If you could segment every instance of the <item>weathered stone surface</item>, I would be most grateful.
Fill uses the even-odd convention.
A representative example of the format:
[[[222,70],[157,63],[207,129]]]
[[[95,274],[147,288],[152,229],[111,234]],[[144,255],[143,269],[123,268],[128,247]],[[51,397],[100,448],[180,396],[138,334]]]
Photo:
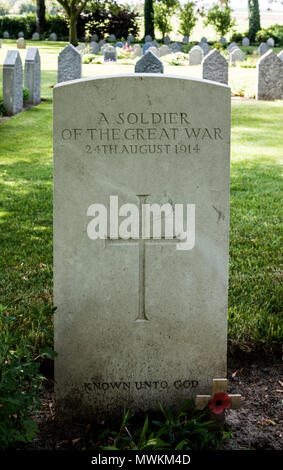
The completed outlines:
[[[242,42],[242,46],[245,46],[246,47],[250,45],[250,41],[249,38],[245,37],[246,38],[243,38]]]
[[[202,48],[198,46],[195,46],[190,50],[189,55],[189,64],[192,65],[197,65],[201,64],[201,62],[204,56],[204,53]]]
[[[256,97],[257,100],[262,100],[283,99],[283,63],[277,55],[271,50],[269,50],[260,58],[257,64],[257,74]]]
[[[36,33],[33,33],[32,38],[33,41],[39,41],[40,39],[40,37],[38,32],[34,32]]]
[[[15,50],[8,50],[3,66],[3,97],[4,105],[8,115],[12,115],[16,114],[22,111],[23,103],[23,77],[22,64],[19,52]]]
[[[156,55],[149,51],[140,59],[136,62],[135,67],[135,72],[138,73],[163,73],[163,65],[159,58]]]
[[[245,55],[241,50],[240,48],[233,48],[231,52],[230,53],[230,62],[233,66],[234,65],[239,61],[243,61],[245,59]]]
[[[269,47],[267,43],[261,43],[257,50],[258,54],[263,55],[269,50]]]
[[[129,45],[133,43],[135,40],[134,36],[130,34],[129,36],[128,34],[127,41],[127,42]]]
[[[148,42],[144,44],[142,48],[143,55],[146,54],[146,53],[149,49],[150,47],[154,47],[153,46],[152,42]]]
[[[28,47],[27,53],[25,61],[25,65],[24,80],[25,87],[29,89],[30,95],[27,101],[30,104],[34,105],[38,105],[40,102],[41,78],[40,57],[39,52],[37,47]]]
[[[228,63],[224,57],[215,49],[210,52],[207,56],[203,58],[202,63],[202,78],[208,80],[215,81],[221,83],[228,84]]]
[[[140,45],[138,44],[137,44],[133,46],[132,55],[135,57],[141,57],[142,55],[142,49]]]
[[[116,41],[116,37],[115,34],[110,34],[108,38],[107,37],[108,42],[115,42]]]
[[[3,39],[9,39],[10,35],[9,37],[9,32],[8,31],[4,31],[3,35]]]
[[[277,57],[283,61],[283,50],[281,50],[277,55]]]
[[[94,54],[98,54],[99,52],[99,47],[98,43],[93,41],[93,42],[90,43],[91,52]]]
[[[22,37],[18,39],[17,42],[17,48],[20,49],[26,49],[26,43],[24,38]]]
[[[57,41],[57,34],[55,33],[51,33],[49,37],[49,40],[52,41]]]
[[[158,48],[157,50],[157,48],[152,46],[152,48],[151,46],[148,50],[148,52],[151,52],[157,56],[155,57],[160,57],[160,53]]]
[[[117,61],[117,50],[116,48],[112,46],[108,46],[104,51],[104,62],[113,62]]]
[[[170,54],[172,52],[168,46],[164,44],[165,45],[162,45],[159,49],[159,53],[160,57]]]
[[[175,43],[170,44],[169,49],[170,47],[171,52],[174,53],[182,52],[183,49],[182,44],[178,43],[175,42]]]
[[[273,38],[269,38],[266,43],[267,43],[268,46],[273,47],[275,46],[275,42]]]
[[[58,57],[58,83],[62,82],[81,78],[82,68],[82,57],[81,55],[72,44],[67,45],[60,53]]]
[[[211,379],[226,376],[229,200],[230,94],[230,88],[224,85],[194,79],[152,75],[135,74],[105,78],[93,78],[56,86],[54,91],[54,277],[55,333],[55,379],[57,412],[69,417],[74,415],[90,419],[117,413],[120,417],[123,409],[138,410],[158,409],[158,401],[165,407],[174,403],[178,406],[186,399],[197,394],[211,394]],[[121,239],[121,232],[106,231],[106,239],[92,240],[89,228],[93,221],[93,204],[102,204],[109,216],[111,195],[118,197],[118,207],[130,202],[138,211],[145,199],[148,204],[168,204],[172,215],[176,212],[176,204],[184,204],[186,214],[187,204],[195,204],[195,239],[188,250],[176,250],[180,235],[177,230],[173,239],[131,237],[127,240]],[[190,214],[185,223],[189,221],[192,234],[194,217]],[[120,223],[127,215],[120,210]],[[112,202],[112,218],[116,210]]]
[[[204,55],[204,56],[208,54],[210,51],[210,47],[208,43],[204,41],[202,42],[201,42],[197,45],[202,48]]]
[[[171,42],[170,37],[167,35],[166,35],[163,40],[163,42],[165,45],[169,45]]]

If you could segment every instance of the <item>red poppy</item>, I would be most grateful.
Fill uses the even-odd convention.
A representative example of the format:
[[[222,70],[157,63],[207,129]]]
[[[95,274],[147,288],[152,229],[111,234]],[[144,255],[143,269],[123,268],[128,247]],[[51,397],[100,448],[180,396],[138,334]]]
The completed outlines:
[[[212,412],[216,414],[220,414],[224,412],[225,409],[229,409],[231,406],[231,400],[230,396],[226,393],[222,392],[219,392],[214,395],[211,402],[209,403],[209,407]]]

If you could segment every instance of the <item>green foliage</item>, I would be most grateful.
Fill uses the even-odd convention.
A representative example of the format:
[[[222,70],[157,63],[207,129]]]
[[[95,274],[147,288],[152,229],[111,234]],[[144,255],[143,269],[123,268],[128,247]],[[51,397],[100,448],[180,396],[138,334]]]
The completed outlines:
[[[29,415],[36,409],[40,408],[39,392],[42,390],[42,383],[44,378],[39,371],[40,364],[39,360],[45,357],[52,359],[55,353],[48,349],[42,350],[36,357],[36,351],[34,347],[26,341],[21,339],[20,335],[16,334],[14,324],[17,320],[16,317],[10,316],[9,312],[5,312],[3,307],[0,307],[0,419],[0,450],[14,447],[18,442],[29,442],[34,438],[37,432],[37,426]]]
[[[207,11],[206,16],[204,23],[205,26],[212,25],[213,27],[219,35],[221,37],[225,36],[232,28],[235,24],[235,22],[232,18],[231,14],[232,10],[228,5],[228,3],[223,3],[225,4],[221,6],[217,4],[213,6]]]
[[[22,3],[20,7],[20,11],[19,12],[20,14],[31,13],[36,13],[36,8],[35,4],[31,3]]]
[[[275,42],[276,45],[283,46],[283,25],[276,24],[264,29],[259,30],[256,34],[256,38],[255,38],[257,42],[266,42],[268,38],[273,38]]]
[[[190,1],[181,6],[180,7],[180,13],[179,17],[180,21],[179,28],[179,33],[185,36],[191,37],[190,36],[190,35],[197,22],[197,18],[195,8],[195,3]]]
[[[248,37],[248,32],[244,33],[240,33],[234,30],[230,38],[230,42],[241,43],[244,37]]]
[[[154,7],[154,23],[157,28],[161,33],[163,39],[166,33],[170,33],[172,31],[171,18],[173,14],[179,6],[179,0],[156,0]]]
[[[24,87],[23,90],[23,101],[24,103],[28,100],[30,96],[30,92],[28,88]]]
[[[5,110],[4,102],[2,96],[0,96],[0,117],[5,115],[6,113],[6,108]]]
[[[31,38],[33,33],[36,31],[36,16],[33,14],[27,14],[29,15],[18,17],[11,17],[6,16],[0,17],[0,36],[2,37],[4,31],[8,31],[11,38],[17,39],[19,30],[23,32],[26,39]],[[68,27],[65,18],[57,15],[46,15],[46,32],[41,35],[41,39],[48,38],[51,32],[56,32],[58,40],[64,40],[68,38]]]
[[[260,22],[260,15],[259,4],[258,0],[248,0],[248,9],[249,25],[249,29],[248,36],[251,42],[255,40],[256,33],[261,29]]]
[[[133,34],[135,37],[138,33],[138,26],[137,22],[138,14],[127,10],[127,9],[121,7],[118,9],[113,10],[100,8],[98,9],[83,11],[78,21],[78,35],[83,37],[84,36],[89,37],[95,33],[101,38],[113,34],[118,38],[122,38],[126,39],[129,34]]]
[[[154,31],[154,10],[153,3],[154,5],[154,0],[145,0],[144,3],[144,20],[145,36],[149,35],[154,39],[155,36]]]
[[[0,1],[0,16],[7,15],[9,12],[9,3],[7,1],[1,0]]]
[[[208,416],[207,411],[203,412],[195,411],[193,400],[186,400],[178,410],[175,406],[165,409],[159,403],[160,413],[152,418],[147,416],[142,427],[132,425],[131,420],[134,417],[127,411],[124,412],[121,425],[118,431],[104,431],[100,438],[102,450],[148,450],[152,451],[165,450],[216,450],[220,449],[225,439],[230,436],[230,433],[226,433],[212,421],[208,420]]]

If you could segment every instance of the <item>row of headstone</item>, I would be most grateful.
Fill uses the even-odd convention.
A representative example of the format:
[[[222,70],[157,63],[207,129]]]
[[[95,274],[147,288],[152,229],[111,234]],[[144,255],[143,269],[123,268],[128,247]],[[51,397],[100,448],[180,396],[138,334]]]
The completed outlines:
[[[3,66],[3,99],[5,108],[8,115],[13,115],[22,111],[23,105],[23,71],[21,58],[19,52],[15,50],[8,50]],[[37,47],[29,47],[25,58],[24,85],[28,89],[30,94],[27,103],[33,105],[38,105],[40,102],[41,74],[40,65],[40,56]]]
[[[239,47],[235,42],[232,42],[227,48],[227,49],[229,53],[230,64],[234,66],[237,62],[242,61],[245,59],[245,55]]]
[[[38,32],[33,33],[33,34],[31,39],[35,41],[36,41],[40,40],[40,36]],[[52,41],[57,41],[57,37],[56,33],[51,33],[49,37],[49,40]],[[3,39],[9,39],[10,37],[10,35],[8,31],[4,31],[3,34]],[[23,32],[19,32],[18,35],[18,39],[23,38],[24,38],[24,34]]]

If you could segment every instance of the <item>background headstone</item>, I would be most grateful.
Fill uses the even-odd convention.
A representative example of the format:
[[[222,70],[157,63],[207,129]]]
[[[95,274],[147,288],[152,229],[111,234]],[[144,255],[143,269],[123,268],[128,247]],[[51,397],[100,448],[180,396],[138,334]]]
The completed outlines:
[[[142,49],[140,45],[138,44],[137,44],[133,46],[132,55],[135,57],[141,57],[142,55]]]
[[[57,413],[69,417],[76,415],[87,419],[122,413],[124,408],[131,411],[157,408],[160,401],[165,408],[173,404],[180,406],[184,400],[199,394],[210,394],[212,378],[226,377],[228,262],[230,111],[231,92],[228,86],[193,79],[138,74],[121,77],[95,78],[55,86],[54,94],[54,304],[57,308],[55,314],[55,380]],[[88,237],[88,225],[93,219],[89,209],[95,202],[105,206],[109,215],[110,195],[119,197],[119,206],[130,203],[140,207],[145,196],[147,203],[195,204],[196,231],[194,248],[186,251],[176,250],[177,239],[120,240],[113,234],[104,240],[93,240]],[[145,137],[138,141],[137,130]]]
[[[101,39],[98,43],[100,50],[102,46],[103,47],[104,44],[105,46],[106,42],[104,39]]]
[[[93,41],[93,42],[90,43],[90,46],[92,54],[96,54],[96,56],[99,52],[99,47],[98,43]]]
[[[163,40],[163,42],[165,45],[169,45],[171,41],[169,36],[167,35],[166,35]]]
[[[116,37],[115,34],[110,34],[107,40],[109,41],[107,42],[115,42],[116,41]]]
[[[18,39],[17,42],[17,48],[20,49],[26,49],[26,43],[24,38],[22,37]]]
[[[123,48],[124,47],[124,43],[122,41],[118,41],[114,46],[115,47]]]
[[[10,35],[9,37],[9,32],[8,31],[4,31],[3,35],[3,39],[9,39]]]
[[[241,50],[240,48],[233,48],[231,52],[230,53],[230,62],[233,66],[234,65],[239,61],[243,61],[245,59],[245,55]]]
[[[202,61],[202,78],[204,79],[213,81],[221,83],[228,84],[228,63],[224,57],[215,49],[205,56]]]
[[[77,47],[76,45],[77,52],[78,50],[81,54],[86,48],[86,44],[84,43],[79,44]]]
[[[158,48],[157,50],[157,48],[152,46],[152,48],[151,46],[148,50],[148,52],[151,52],[157,56],[155,57],[160,57],[160,53]]]
[[[58,57],[58,83],[62,82],[81,78],[82,68],[82,57],[81,55],[72,44],[69,44],[61,51]]]
[[[129,36],[128,34],[127,41],[127,42],[129,45],[133,43],[135,40],[134,36],[130,34]]]
[[[169,49],[170,47],[171,52],[174,53],[182,52],[183,49],[182,44],[178,43],[175,42],[175,43],[170,44]]]
[[[223,37],[220,39],[220,43],[222,44],[226,44],[227,41],[225,37]]]
[[[192,65],[197,65],[201,64],[201,62],[204,56],[204,53],[201,47],[197,46],[195,46],[190,50],[189,55],[189,64]]]
[[[269,47],[267,43],[261,43],[257,50],[258,54],[263,55],[269,50]]]
[[[146,54],[146,53],[150,47],[154,47],[153,46],[152,42],[147,42],[143,45],[142,49],[143,55]]]
[[[183,39],[183,43],[187,44],[188,42],[189,44],[189,37],[188,36],[184,36]]]
[[[18,38],[24,38],[24,34],[22,31],[18,33]]]
[[[117,61],[117,50],[116,48],[112,46],[108,46],[104,51],[104,62],[113,62]]]
[[[245,46],[246,47],[250,45],[250,41],[249,38],[245,37],[246,38],[243,38],[242,42],[242,46]]]
[[[13,115],[18,113],[22,111],[23,105],[23,77],[22,64],[19,52],[15,50],[8,50],[3,66],[3,100],[6,111],[8,115]]]
[[[33,41],[39,41],[40,39],[40,37],[38,32],[34,32],[36,33],[33,33],[32,38]]]
[[[159,48],[159,56],[162,57],[171,53],[171,52],[170,48],[166,45],[165,44],[163,45]]]
[[[151,36],[150,35],[146,35],[145,38],[145,43],[152,42],[153,40]]]
[[[163,65],[159,58],[154,54],[152,52],[148,51],[147,53],[143,55],[143,57],[136,62],[135,67],[135,72],[138,73],[163,73]]]
[[[49,39],[51,41],[57,41],[57,34],[53,32],[53,33],[50,34]]]
[[[208,43],[204,41],[202,42],[201,42],[197,45],[202,48],[204,55],[207,55],[209,53],[210,49],[210,47]]]
[[[283,63],[277,55],[271,50],[269,50],[260,58],[257,64],[257,73],[256,96],[256,100],[264,100],[283,99]]]
[[[93,34],[91,37],[91,42],[98,42],[99,40],[99,38],[97,34]]]
[[[234,48],[232,47],[238,47],[238,45],[234,42],[233,42],[229,44],[227,48],[228,52]]]
[[[273,38],[269,38],[266,43],[267,43],[268,46],[273,47],[274,47],[275,43],[274,39]]]
[[[30,95],[27,101],[27,103],[34,105],[38,105],[40,102],[41,78],[40,59],[39,51],[37,47],[29,47],[27,51],[25,62],[24,83],[25,87],[29,89]]]

